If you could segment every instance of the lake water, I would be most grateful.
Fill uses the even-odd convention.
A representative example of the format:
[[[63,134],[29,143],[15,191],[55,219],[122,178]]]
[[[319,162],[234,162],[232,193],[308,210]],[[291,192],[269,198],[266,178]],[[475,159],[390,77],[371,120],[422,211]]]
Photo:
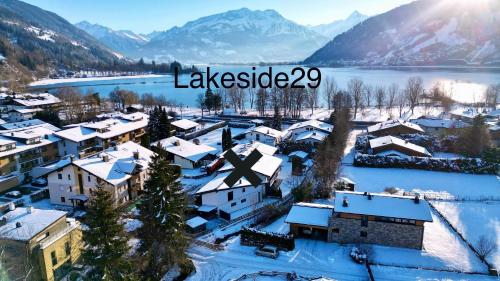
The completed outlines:
[[[500,83],[500,72],[489,70],[470,70],[457,68],[453,69],[422,68],[375,69],[357,68],[321,68],[322,82],[327,77],[333,77],[341,88],[345,88],[349,80],[354,77],[360,78],[366,83],[375,86],[387,86],[393,83],[399,84],[402,89],[409,77],[418,76],[422,78],[427,89],[431,88],[436,82],[441,82],[445,90],[450,92],[455,100],[462,102],[472,102],[481,100],[483,93],[488,85]],[[151,93],[155,95],[163,95],[169,100],[174,100],[187,106],[192,107],[196,106],[196,95],[205,91],[201,89],[179,89],[174,87],[174,75],[167,75],[158,77],[136,78],[126,78],[122,79],[61,83],[57,83],[42,87],[53,93],[60,87],[70,86],[79,88],[84,92],[91,88],[94,92],[99,92],[102,96],[106,96],[116,87],[134,91],[140,94],[145,93]],[[251,66],[228,66],[211,66],[211,71],[228,72],[238,73],[243,71],[252,73]],[[273,73],[282,72],[290,73],[293,66],[273,66]],[[189,75],[180,75],[180,83],[187,84],[191,79]],[[267,71],[268,66],[257,67],[256,73]],[[201,71],[205,69],[200,66]]]

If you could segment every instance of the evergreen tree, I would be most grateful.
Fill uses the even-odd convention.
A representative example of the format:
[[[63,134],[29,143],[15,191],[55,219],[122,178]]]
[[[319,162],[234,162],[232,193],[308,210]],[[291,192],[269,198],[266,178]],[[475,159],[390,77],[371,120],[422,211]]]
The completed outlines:
[[[87,227],[83,229],[83,239],[85,243],[85,247],[82,254],[85,264],[90,266],[91,270],[87,275],[88,280],[133,280],[132,269],[131,265],[124,257],[127,253],[129,249],[126,235],[123,225],[119,223],[119,212],[114,208],[110,193],[104,190],[102,186],[98,185],[88,204],[87,213],[84,222]]]
[[[205,106],[209,113],[210,115],[210,112],[213,108],[214,110],[214,95],[211,89],[209,87],[206,91],[205,96]]]
[[[280,111],[278,106],[275,106],[274,109],[274,114],[273,118],[271,122],[271,128],[281,131],[282,123],[282,119]]]
[[[153,108],[153,109],[149,114],[149,119],[147,129],[151,143],[152,142],[159,140],[159,130],[158,132],[159,126],[159,120],[158,116],[159,116],[160,107],[158,106]]]
[[[226,128],[223,128],[221,142],[223,152],[224,151],[228,150],[227,149],[227,133]]]
[[[171,128],[170,126],[170,122],[168,119],[168,115],[165,109],[163,109],[158,112],[159,115],[158,120],[158,127],[157,132],[158,136],[158,140],[164,139],[169,137]]]
[[[140,212],[140,216],[143,226],[138,230],[139,237],[142,241],[140,250],[144,259],[142,266],[142,272],[145,280],[160,280],[163,275],[167,272],[169,268],[186,260],[185,250],[187,246],[188,242],[184,232],[184,212],[186,205],[186,198],[181,186],[177,179],[178,175],[167,159],[165,150],[159,146],[154,150],[158,153],[153,157],[149,167],[151,172],[149,178],[145,184],[142,202],[139,206]]]
[[[35,113],[34,118],[38,119],[53,125],[57,127],[61,127],[63,125],[62,124],[61,120],[57,111],[49,110],[45,110],[43,111],[39,111]]]
[[[488,126],[485,123],[485,119],[482,115],[478,115],[473,119],[472,126],[465,129],[463,133],[459,137],[458,142],[459,148],[461,153],[466,155],[470,157],[476,157],[480,156],[482,152],[486,149],[490,147],[490,138]]]
[[[227,142],[227,149],[231,149],[233,145],[232,144],[232,135],[231,130],[228,126],[227,131],[227,136],[226,134]]]

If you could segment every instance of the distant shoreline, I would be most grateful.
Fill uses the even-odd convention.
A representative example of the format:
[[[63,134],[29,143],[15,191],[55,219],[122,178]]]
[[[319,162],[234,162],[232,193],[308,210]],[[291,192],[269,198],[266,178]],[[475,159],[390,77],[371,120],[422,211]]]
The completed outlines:
[[[145,75],[140,75],[118,76],[96,77],[76,78],[72,78],[50,79],[44,79],[32,82],[28,85],[31,87],[37,87],[48,86],[65,83],[85,82],[98,81],[116,80],[121,79],[131,79],[148,78],[161,77],[168,76],[168,74],[158,75],[160,74],[143,74]]]

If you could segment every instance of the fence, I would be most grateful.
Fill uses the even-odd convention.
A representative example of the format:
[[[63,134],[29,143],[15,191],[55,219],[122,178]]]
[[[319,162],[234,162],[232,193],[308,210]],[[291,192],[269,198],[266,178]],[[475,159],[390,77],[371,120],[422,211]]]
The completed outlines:
[[[293,235],[284,234],[278,233],[267,232],[251,228],[243,227],[240,233],[241,239],[240,237],[241,245],[250,246],[256,246],[260,247],[266,245],[272,245],[277,247],[278,249],[283,250],[292,251],[295,247],[294,239]]]

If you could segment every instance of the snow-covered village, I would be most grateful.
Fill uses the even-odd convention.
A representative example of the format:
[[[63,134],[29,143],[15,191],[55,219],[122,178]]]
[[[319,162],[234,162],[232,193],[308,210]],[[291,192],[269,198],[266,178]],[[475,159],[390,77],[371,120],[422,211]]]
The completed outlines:
[[[189,0],[182,4],[171,1],[90,1],[0,0],[0,281],[59,281],[108,280],[112,281],[249,280],[325,281],[338,280],[500,280],[500,33],[498,25],[500,2],[493,0],[461,0],[315,1],[314,7],[307,1],[213,1]]]

